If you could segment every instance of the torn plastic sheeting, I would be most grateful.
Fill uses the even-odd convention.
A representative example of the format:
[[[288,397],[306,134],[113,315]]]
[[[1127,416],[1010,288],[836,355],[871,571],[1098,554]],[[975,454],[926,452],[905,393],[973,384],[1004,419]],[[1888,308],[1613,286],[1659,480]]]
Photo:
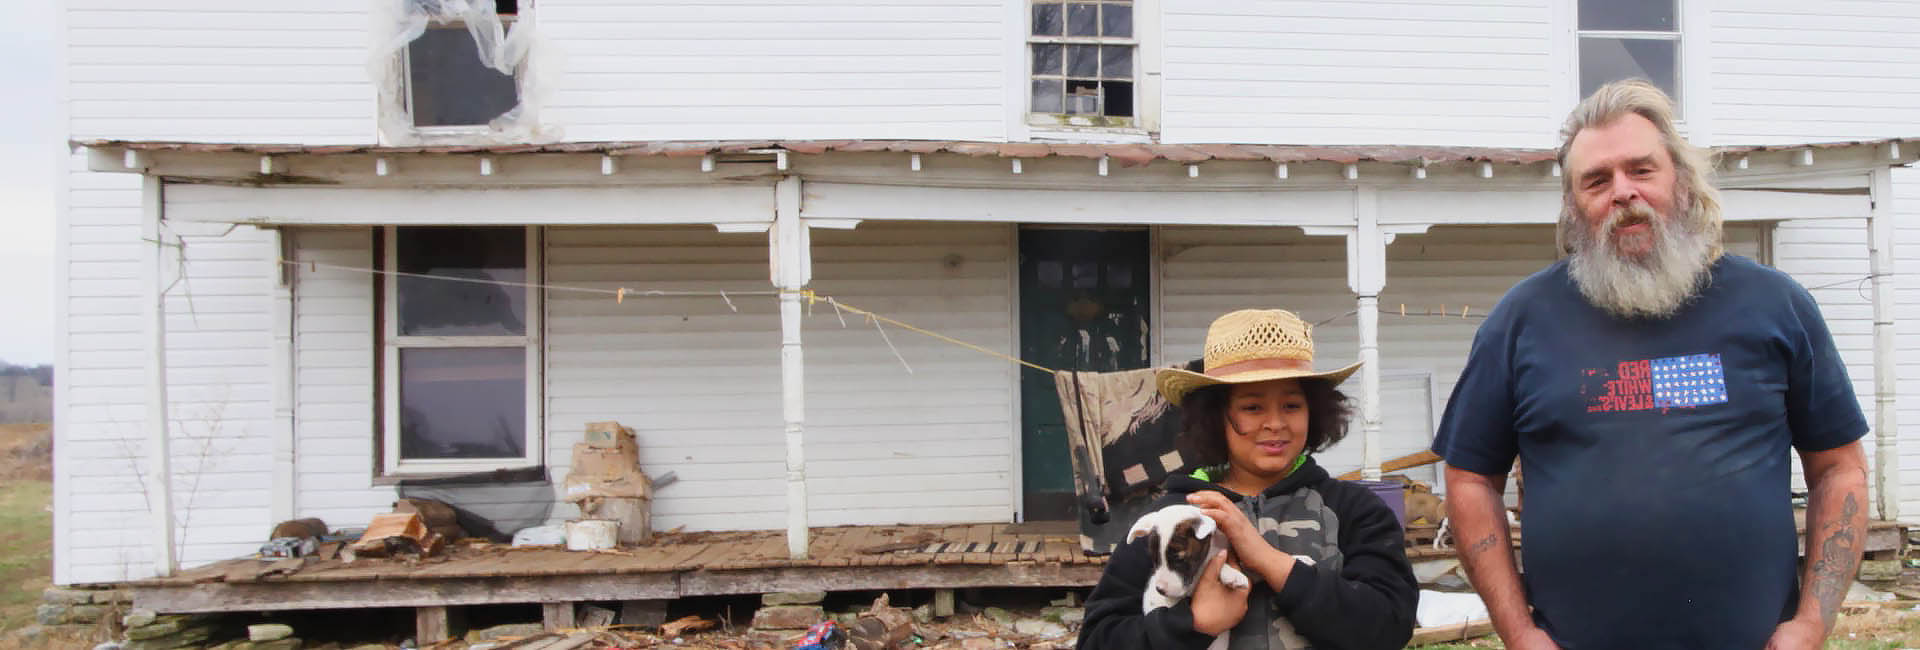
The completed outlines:
[[[386,0],[378,4],[389,13],[391,30],[377,36],[369,64],[370,73],[380,89],[383,106],[380,119],[383,131],[399,139],[410,139],[418,135],[407,108],[406,72],[401,54],[434,24],[462,24],[474,42],[476,56],[485,67],[515,79],[518,101],[513,107],[491,120],[487,126],[496,131],[531,133],[532,127],[526,108],[533,89],[526,74],[516,74],[527,61],[532,45],[534,31],[530,14],[516,15],[510,29],[498,13],[495,0]]]

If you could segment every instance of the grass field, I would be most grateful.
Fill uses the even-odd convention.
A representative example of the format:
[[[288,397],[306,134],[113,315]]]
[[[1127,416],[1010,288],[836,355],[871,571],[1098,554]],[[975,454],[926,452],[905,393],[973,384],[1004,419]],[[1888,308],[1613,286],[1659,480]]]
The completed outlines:
[[[41,591],[49,585],[52,554],[51,482],[50,431],[46,424],[34,425],[0,425],[0,631],[12,630],[32,623]]]

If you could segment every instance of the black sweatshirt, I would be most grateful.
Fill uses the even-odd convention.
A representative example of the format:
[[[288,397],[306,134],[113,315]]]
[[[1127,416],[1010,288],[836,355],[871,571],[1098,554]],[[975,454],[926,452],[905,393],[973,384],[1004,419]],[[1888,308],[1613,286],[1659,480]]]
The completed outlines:
[[[1235,502],[1271,545],[1288,553],[1314,558],[1314,565],[1296,560],[1289,577],[1277,593],[1254,572],[1246,571],[1255,582],[1246,616],[1233,631],[1232,650],[1293,648],[1285,641],[1287,625],[1320,650],[1362,650],[1402,648],[1412,635],[1418,586],[1404,552],[1403,532],[1392,510],[1366,488],[1332,478],[1310,458],[1300,468],[1256,497],[1244,497],[1209,482],[1183,476],[1170,477],[1155,508],[1184,503],[1187,495],[1204,489],[1222,493]],[[1189,600],[1142,615],[1142,594],[1155,566],[1144,538],[1116,548],[1102,577],[1089,598],[1078,646],[1082,650],[1155,649],[1206,649],[1213,638],[1194,631]]]

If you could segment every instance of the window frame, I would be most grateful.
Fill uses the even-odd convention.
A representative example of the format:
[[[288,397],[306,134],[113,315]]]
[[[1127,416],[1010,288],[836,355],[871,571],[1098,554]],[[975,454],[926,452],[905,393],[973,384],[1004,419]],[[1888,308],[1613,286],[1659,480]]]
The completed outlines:
[[[1688,0],[1673,0],[1673,29],[1669,31],[1631,30],[1586,30],[1579,27],[1580,6],[1584,2],[1604,2],[1604,0],[1571,0],[1571,13],[1572,40],[1571,47],[1573,103],[1577,103],[1584,98],[1583,89],[1585,80],[1582,74],[1581,46],[1587,38],[1652,41],[1668,41],[1674,43],[1673,64],[1673,87],[1670,92],[1676,108],[1675,124],[1684,124],[1690,112],[1687,105],[1693,93],[1688,84],[1687,43],[1685,36],[1689,23],[1687,18]]]
[[[542,362],[544,297],[539,289],[527,288],[525,334],[517,336],[403,336],[399,334],[398,299],[398,274],[390,272],[382,274],[381,337],[382,370],[380,380],[382,388],[381,468],[383,476],[410,476],[470,473],[540,466],[544,463],[543,399],[544,369]],[[523,456],[515,458],[481,459],[428,459],[406,460],[401,458],[400,351],[409,348],[515,348],[525,348],[525,419]],[[539,226],[525,226],[526,284],[540,285],[543,275]],[[383,226],[383,268],[389,271],[399,270],[398,226]]]
[[[414,134],[422,136],[454,136],[492,133],[496,130],[488,123],[453,125],[417,125],[414,113],[413,78],[411,60],[411,42],[400,48],[396,57],[401,83],[399,91],[400,111],[407,126]],[[521,85],[528,68],[527,63],[523,61],[515,67],[513,76],[514,86],[515,106],[524,108],[525,98],[521,92]],[[425,29],[429,31],[440,29],[467,31],[466,20],[455,20],[444,23],[429,23]],[[503,28],[510,29],[520,16],[516,14],[498,14]]]
[[[1151,109],[1147,103],[1148,51],[1143,27],[1156,23],[1142,17],[1147,10],[1157,11],[1157,5],[1147,0],[1131,0],[1127,3],[1132,11],[1133,37],[1085,36],[1065,36],[1066,7],[1074,0],[1026,0],[1023,4],[1024,14],[1021,42],[1023,66],[1020,70],[1024,121],[1029,127],[1039,130],[1053,129],[1066,131],[1087,129],[1104,132],[1145,133],[1158,121],[1147,117],[1148,110],[1157,110],[1157,101]],[[1063,46],[1062,65],[1066,65],[1064,47],[1074,45],[1108,46],[1124,45],[1132,48],[1131,85],[1133,115],[1129,117],[1040,112],[1034,110],[1032,84],[1037,75],[1033,72],[1034,46],[1038,44],[1053,44]],[[1059,4],[1062,8],[1062,36],[1039,36],[1033,34],[1033,9],[1036,4]],[[1084,0],[1081,4],[1110,4],[1104,0]]]

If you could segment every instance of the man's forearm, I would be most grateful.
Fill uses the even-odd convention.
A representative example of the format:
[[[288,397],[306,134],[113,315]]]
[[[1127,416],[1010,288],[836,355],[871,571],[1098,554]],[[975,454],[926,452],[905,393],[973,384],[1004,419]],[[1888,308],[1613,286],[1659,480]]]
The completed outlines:
[[[1505,639],[1515,639],[1519,632],[1533,626],[1513,555],[1510,534],[1503,501],[1503,482],[1462,470],[1447,468],[1447,510],[1459,556],[1475,589],[1486,603],[1498,633]]]
[[[1806,566],[1802,582],[1798,616],[1819,622],[1826,631],[1831,632],[1839,605],[1851,585],[1863,554],[1867,523],[1867,482],[1864,467],[1843,466],[1830,468],[1817,476],[1810,476],[1807,525]]]

